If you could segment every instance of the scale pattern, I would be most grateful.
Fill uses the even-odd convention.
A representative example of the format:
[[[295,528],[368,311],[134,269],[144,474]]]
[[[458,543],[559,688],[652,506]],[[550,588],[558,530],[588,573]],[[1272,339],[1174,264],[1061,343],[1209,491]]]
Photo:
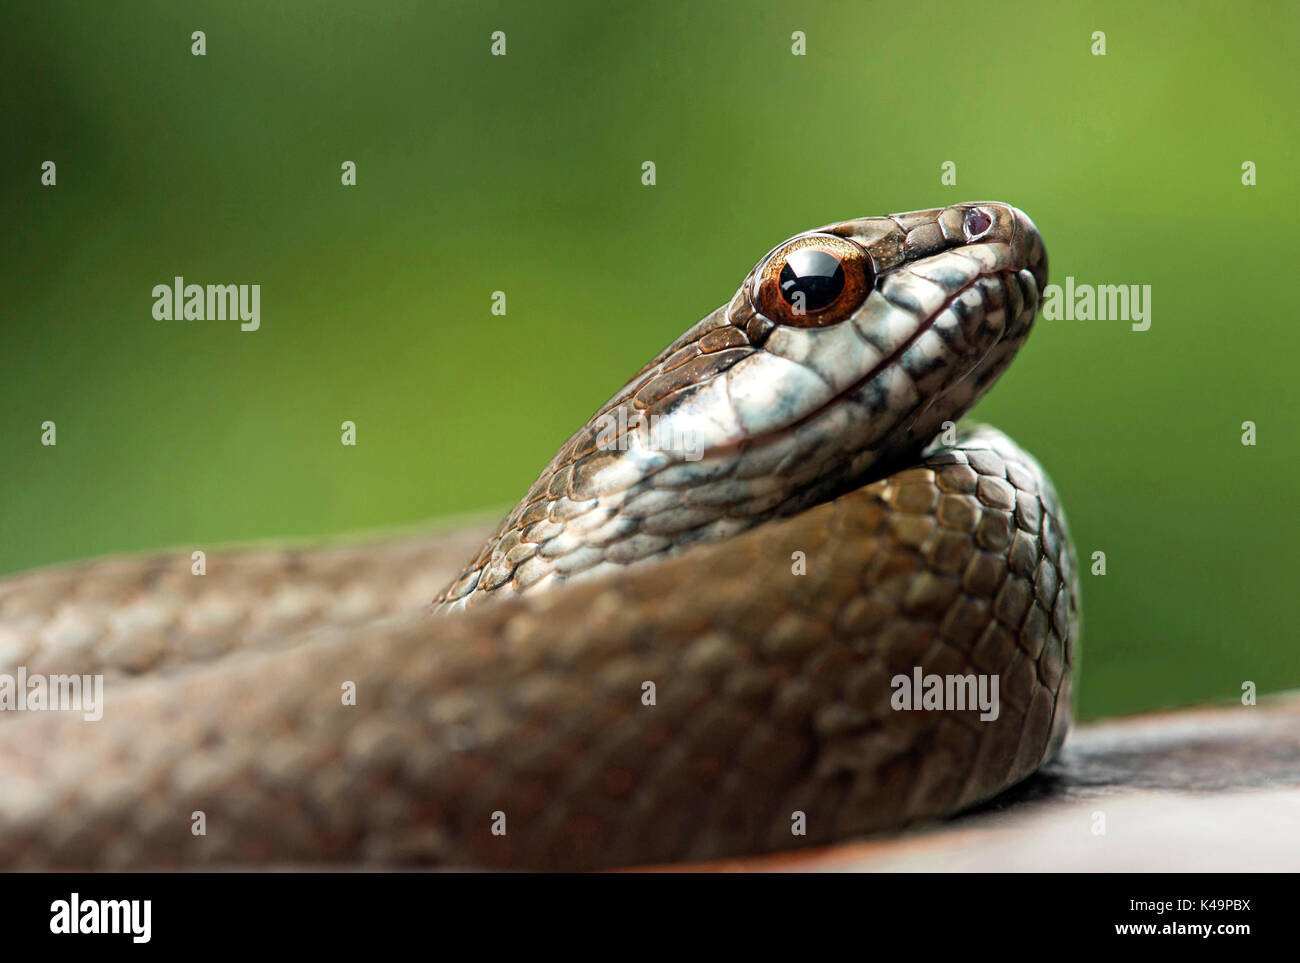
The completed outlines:
[[[337,630],[285,651],[249,654],[168,679],[147,677],[120,691],[102,721],[89,726],[60,714],[39,714],[0,725],[0,865],[8,868],[338,862],[571,869],[718,857],[818,844],[953,812],[989,797],[1031,773],[1060,743],[1068,726],[1078,600],[1075,562],[1056,494],[1034,461],[999,433],[983,428],[912,468],[788,519],[606,579],[578,581],[445,618],[402,616],[362,630]],[[999,673],[1002,711],[995,721],[979,722],[978,712],[894,711],[890,679],[919,667],[926,673]],[[670,601],[702,573],[709,582],[690,607]],[[340,707],[340,680],[357,682],[357,706]],[[207,836],[191,836],[191,812],[205,812]],[[791,835],[792,820],[802,812],[807,835]],[[792,556],[806,557],[806,575],[792,573]],[[646,682],[655,683],[655,705],[643,704]],[[503,816],[506,835],[491,832]]]

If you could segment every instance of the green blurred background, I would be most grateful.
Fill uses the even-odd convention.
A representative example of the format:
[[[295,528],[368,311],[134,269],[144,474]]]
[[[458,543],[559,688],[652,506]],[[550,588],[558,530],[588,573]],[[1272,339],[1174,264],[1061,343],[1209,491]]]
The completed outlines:
[[[658,349],[728,296],[755,260],[786,235],[829,221],[978,199],[1002,199],[1028,210],[1047,239],[1054,281],[1153,285],[1151,330],[1136,334],[1126,322],[1043,321],[1018,361],[975,413],[1025,443],[1052,471],[1082,556],[1106,552],[1108,575],[1084,575],[1084,654],[1079,706],[1085,717],[1237,696],[1245,679],[1265,692],[1300,685],[1296,632],[1296,300],[1296,4],[717,3],[219,3],[31,3],[2,15],[3,225],[0,235],[0,573],[100,553],[372,529],[513,504],[561,441]],[[241,334],[237,322],[154,321],[151,288],[179,274],[196,283],[261,283],[261,331]],[[491,31],[507,32],[508,56],[489,56]],[[42,161],[57,162],[58,187],[39,185]],[[357,422],[358,447],[340,445],[341,421]],[[41,447],[40,424],[57,422],[58,447]],[[357,163],[357,187],[340,186],[342,161]],[[206,31],[207,56],[191,56],[191,31]],[[490,314],[492,291],[508,293],[508,315]],[[1240,444],[1244,420],[1258,423],[1258,446]],[[940,185],[942,162],[957,163],[957,187]],[[641,186],[642,161],[657,163],[658,185]],[[1092,31],[1106,31],[1107,56],[1091,56]],[[1245,160],[1258,164],[1258,187],[1240,184]],[[807,56],[791,56],[792,31],[806,32]]]

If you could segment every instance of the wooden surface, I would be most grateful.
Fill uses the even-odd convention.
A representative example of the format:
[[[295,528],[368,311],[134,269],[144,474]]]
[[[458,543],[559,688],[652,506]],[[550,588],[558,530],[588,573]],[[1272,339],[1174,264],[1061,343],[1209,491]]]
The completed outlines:
[[[876,838],[820,849],[688,867],[700,871],[957,871],[1300,871],[1300,692],[1263,700],[1258,706],[1219,707],[1149,714],[1091,723],[1073,730],[1059,759],[1039,774],[981,808],[940,824],[885,838]]]

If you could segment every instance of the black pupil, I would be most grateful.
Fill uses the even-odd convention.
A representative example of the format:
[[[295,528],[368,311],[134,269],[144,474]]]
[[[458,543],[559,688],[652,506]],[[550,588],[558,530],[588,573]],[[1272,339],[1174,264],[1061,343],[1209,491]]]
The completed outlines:
[[[844,270],[839,260],[831,254],[814,248],[803,248],[789,255],[779,277],[779,284],[784,299],[793,307],[809,311],[816,311],[834,302],[844,288]]]

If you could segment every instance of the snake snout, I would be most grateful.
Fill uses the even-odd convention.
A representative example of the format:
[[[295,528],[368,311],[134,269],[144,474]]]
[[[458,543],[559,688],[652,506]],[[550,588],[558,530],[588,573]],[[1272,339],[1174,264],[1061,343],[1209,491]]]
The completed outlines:
[[[954,205],[940,212],[937,219],[948,247],[956,247],[960,250],[983,244],[1004,243],[1009,246],[1011,254],[1010,262],[1006,267],[1013,271],[1028,270],[1034,276],[1040,296],[1047,282],[1048,263],[1045,245],[1035,223],[1023,210],[1003,202],[981,201]]]
[[[1040,302],[1049,277],[1047,252],[1040,233],[1031,218],[1023,211],[1017,208],[1010,207],[1014,220],[1014,231],[1012,243],[1013,254],[1022,259],[1023,269],[1030,271],[1036,282]]]

